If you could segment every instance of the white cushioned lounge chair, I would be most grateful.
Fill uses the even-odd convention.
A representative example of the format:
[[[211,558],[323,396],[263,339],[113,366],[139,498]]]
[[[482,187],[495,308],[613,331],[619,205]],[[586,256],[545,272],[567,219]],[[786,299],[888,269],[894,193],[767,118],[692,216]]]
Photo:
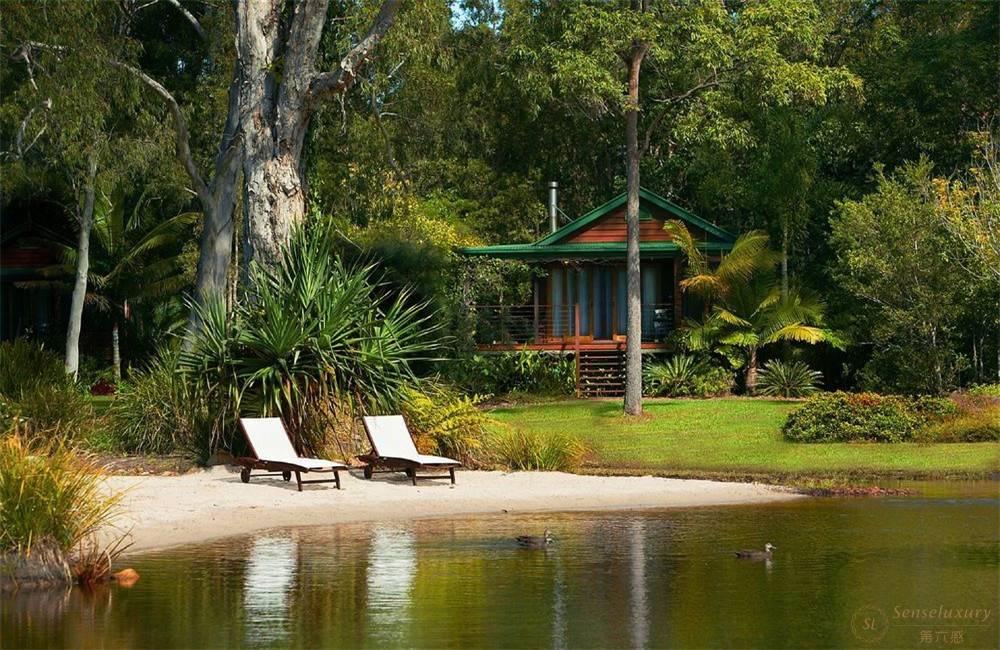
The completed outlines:
[[[363,416],[363,423],[373,451],[357,458],[366,464],[363,475],[370,479],[375,471],[394,472],[403,470],[416,486],[417,478],[439,478],[450,477],[451,483],[455,484],[455,469],[462,466],[460,462],[450,458],[422,454],[418,452],[403,417],[399,415]],[[425,469],[448,470],[448,475],[430,475],[418,476],[416,471]]]
[[[302,457],[298,455],[280,418],[240,418],[239,424],[255,457],[239,457],[235,460],[241,467],[241,480],[245,483],[249,483],[252,470],[263,470],[271,473],[257,476],[275,476],[280,474],[285,481],[289,481],[294,472],[299,492],[304,483],[336,483],[337,490],[341,488],[339,471],[350,469],[339,461]],[[334,479],[308,480],[304,482],[301,478],[301,473],[312,473],[333,472]]]

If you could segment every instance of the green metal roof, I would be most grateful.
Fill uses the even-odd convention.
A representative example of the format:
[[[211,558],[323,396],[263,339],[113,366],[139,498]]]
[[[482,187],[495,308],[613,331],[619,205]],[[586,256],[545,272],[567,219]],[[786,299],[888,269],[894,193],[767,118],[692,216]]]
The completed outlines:
[[[533,259],[625,258],[626,254],[626,242],[596,243],[561,243],[566,238],[594,223],[609,213],[626,204],[627,194],[623,193],[531,244],[510,244],[462,248],[460,253],[470,256],[484,256],[507,259]],[[640,188],[640,200],[651,204],[705,231],[719,240],[703,242],[698,246],[707,251],[728,251],[737,238],[732,234],[680,207],[663,197],[644,188]],[[641,242],[639,251],[643,257],[652,258],[674,257],[680,249],[674,242]]]
[[[464,248],[459,251],[468,256],[485,256],[506,259],[536,259],[626,258],[627,245],[624,241],[613,243],[583,243],[544,245],[532,244],[514,244]],[[640,253],[644,258],[667,258],[676,256],[680,249],[674,242],[641,242]],[[706,242],[698,245],[705,251],[728,251],[733,245],[728,242]]]

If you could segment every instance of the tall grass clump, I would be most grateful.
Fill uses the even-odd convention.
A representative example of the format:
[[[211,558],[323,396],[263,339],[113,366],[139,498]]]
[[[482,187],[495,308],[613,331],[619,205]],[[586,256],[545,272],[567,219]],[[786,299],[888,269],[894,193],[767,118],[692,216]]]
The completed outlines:
[[[103,488],[101,471],[86,456],[80,455],[61,442],[28,441],[16,431],[0,440],[0,555],[4,558],[0,570],[5,579],[60,581],[72,578],[70,560],[74,550],[83,551],[95,545],[94,539],[100,529],[111,522],[118,512],[120,495],[107,493]]]
[[[487,455],[494,464],[514,470],[571,471],[577,469],[581,464],[588,450],[579,440],[564,434],[543,434],[535,432],[510,428],[495,431],[486,439],[488,450]]]
[[[62,359],[54,352],[24,339],[18,339],[0,343],[0,398],[18,399],[24,391],[39,387],[66,384],[67,380]]]
[[[128,381],[122,383],[109,411],[110,443],[114,450],[129,453],[164,454],[179,450],[187,451],[203,460],[208,457],[207,445],[201,442],[210,438],[214,422],[213,411],[206,399],[196,390],[196,386],[178,367],[179,352],[163,346],[145,368],[131,373]]]
[[[95,426],[95,416],[89,399],[66,377],[61,358],[53,352],[28,341],[19,339],[0,343],[0,430],[6,432],[16,426],[25,438],[45,437],[68,441],[77,440],[89,434]]]
[[[328,443],[332,427],[316,422],[316,413],[383,412],[398,409],[405,388],[416,382],[410,363],[428,359],[437,346],[436,328],[425,305],[412,301],[408,292],[392,294],[378,282],[373,267],[350,267],[335,257],[333,235],[317,229],[297,232],[275,266],[253,266],[250,271],[251,293],[228,313],[219,300],[198,309],[201,324],[180,357],[180,367],[211,404],[220,404],[244,415],[282,416],[300,453],[319,454]],[[232,430],[216,429],[210,447],[235,443]]]

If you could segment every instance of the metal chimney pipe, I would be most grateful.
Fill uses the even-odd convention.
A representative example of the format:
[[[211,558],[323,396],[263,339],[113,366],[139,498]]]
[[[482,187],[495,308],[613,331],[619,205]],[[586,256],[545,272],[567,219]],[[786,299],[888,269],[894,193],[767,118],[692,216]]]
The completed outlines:
[[[558,228],[558,184],[555,180],[548,183],[548,207],[550,226],[550,232],[555,232]]]

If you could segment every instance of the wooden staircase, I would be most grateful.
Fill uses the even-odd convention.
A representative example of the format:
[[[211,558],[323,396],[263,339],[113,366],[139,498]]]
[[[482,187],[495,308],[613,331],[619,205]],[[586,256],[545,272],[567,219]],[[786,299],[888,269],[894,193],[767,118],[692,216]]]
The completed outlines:
[[[615,349],[597,350],[579,350],[576,357],[577,371],[577,394],[582,397],[624,397],[626,377],[624,349],[619,348]]]

